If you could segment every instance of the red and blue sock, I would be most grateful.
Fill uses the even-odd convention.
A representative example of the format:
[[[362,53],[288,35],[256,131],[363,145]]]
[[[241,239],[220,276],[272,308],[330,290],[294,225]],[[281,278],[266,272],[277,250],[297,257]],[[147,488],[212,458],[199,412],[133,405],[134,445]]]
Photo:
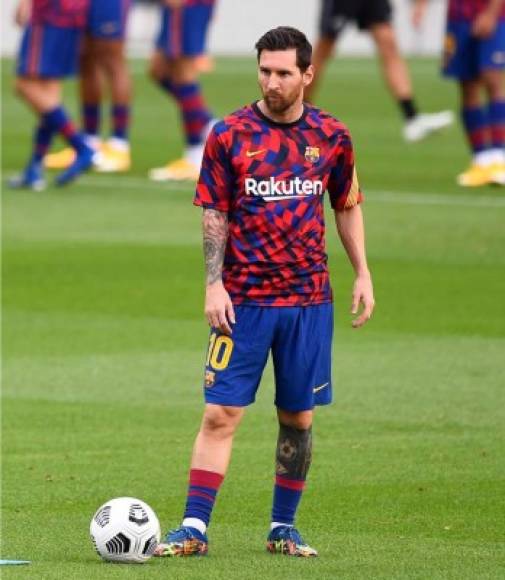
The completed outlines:
[[[488,110],[491,144],[494,149],[503,149],[505,146],[505,101],[498,101],[500,100],[490,102]]]
[[[173,82],[168,78],[164,78],[159,83],[162,88],[174,97],[178,104],[181,114],[187,145],[200,145],[203,141],[203,135],[205,128],[213,117],[207,106],[202,94],[200,84],[196,83],[177,84]]]
[[[220,473],[197,469],[190,469],[190,476],[186,507],[184,515],[183,525],[186,525],[184,521],[190,519],[197,519],[204,523],[206,528],[209,523],[211,515],[219,488],[224,478]]]
[[[42,119],[50,130],[54,133],[60,133],[78,153],[89,149],[84,140],[83,135],[78,132],[75,126],[62,106],[59,106],[54,109],[42,115]]]
[[[119,139],[124,140],[128,140],[128,132],[130,121],[130,107],[127,105],[122,105],[114,104],[111,109],[112,127],[113,131],[112,133],[113,137]]]
[[[274,490],[273,506],[272,511],[272,522],[277,524],[294,525],[295,515],[305,487],[305,480],[291,479],[282,476],[276,475]]]
[[[40,122],[34,133],[34,138],[32,160],[33,163],[41,163],[49,148],[53,137],[53,130],[49,127],[43,115]]]
[[[488,149],[490,145],[490,131],[488,115],[486,111],[483,107],[474,107],[476,108],[464,107],[461,114],[463,123],[472,152],[475,154],[479,153]]]
[[[84,104],[81,110],[82,124],[83,130],[86,135],[93,136],[98,136],[101,120],[101,109],[99,104]]]

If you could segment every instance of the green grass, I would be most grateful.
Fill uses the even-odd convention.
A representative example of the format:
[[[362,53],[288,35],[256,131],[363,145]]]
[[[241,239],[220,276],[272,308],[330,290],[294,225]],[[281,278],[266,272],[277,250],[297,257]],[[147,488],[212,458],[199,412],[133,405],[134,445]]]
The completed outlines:
[[[248,412],[237,436],[231,468],[217,503],[211,529],[211,552],[207,560],[151,561],[143,567],[104,564],[95,556],[87,532],[93,510],[112,496],[139,495],[155,508],[165,528],[178,523],[183,507],[190,450],[202,410],[201,378],[208,331],[202,314],[203,286],[199,212],[191,206],[192,187],[150,184],[145,178],[146,170],[177,154],[181,144],[176,111],[145,78],[142,63],[133,63],[136,99],[133,132],[134,170],[126,177],[88,175],[64,192],[50,188],[45,193],[5,192],[3,200],[3,558],[32,559],[31,567],[2,569],[6,578],[82,579],[103,578],[200,578],[479,579],[505,577],[504,529],[505,351],[505,202],[502,189],[458,190],[453,177],[467,164],[467,152],[459,126],[416,146],[406,146],[399,137],[401,122],[381,83],[374,61],[349,59],[334,62],[320,95],[320,103],[346,121],[354,136],[360,177],[367,199],[365,206],[369,257],[375,280],[378,311],[368,326],[357,332],[350,329],[348,312],[352,273],[329,222],[327,239],[337,310],[334,352],[335,404],[316,413],[315,457],[299,518],[300,529],[321,554],[315,562],[270,557],[262,547],[269,522],[276,431],[271,368],[267,369],[257,402]],[[253,60],[220,60],[215,74],[203,80],[215,113],[222,115],[253,99],[257,93]],[[34,119],[9,91],[10,63],[4,63],[3,114],[3,167],[6,175],[24,165]],[[457,107],[455,86],[438,78],[436,61],[420,60],[411,63],[419,102],[427,110]],[[68,85],[67,101],[75,106],[74,86]]]

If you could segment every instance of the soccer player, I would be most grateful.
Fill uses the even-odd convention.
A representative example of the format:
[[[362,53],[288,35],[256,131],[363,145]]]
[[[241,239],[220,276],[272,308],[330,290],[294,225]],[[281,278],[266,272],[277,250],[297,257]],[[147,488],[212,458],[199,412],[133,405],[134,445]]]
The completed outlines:
[[[407,65],[399,51],[392,23],[392,9],[389,0],[322,0],[320,19],[319,37],[314,50],[315,79],[306,95],[307,101],[312,99],[316,86],[322,75],[327,62],[333,52],[337,40],[349,22],[355,22],[359,28],[369,32],[376,46],[386,84],[390,93],[397,103],[404,120],[403,137],[407,142],[415,142],[423,139],[430,134],[449,126],[453,121],[452,111],[444,111],[436,113],[420,113],[414,98],[412,85]]]
[[[256,44],[262,99],[235,112],[215,125],[207,141],[194,203],[203,208],[203,232],[206,273],[205,313],[211,328],[204,383],[206,405],[192,457],[186,508],[181,527],[168,533],[155,552],[159,556],[196,555],[207,553],[207,529],[216,495],[228,468],[234,434],[248,405],[253,402],[268,355],[272,352],[276,387],[275,402],[279,424],[271,527],[266,546],[270,552],[303,557],[317,556],[317,552],[304,541],[295,526],[295,517],[311,463],[313,406],[331,403],[331,354],[333,311],[325,249],[324,192],[328,191],[339,235],[356,274],[351,311],[358,314],[360,302],[364,307],[352,324],[360,328],[371,316],[374,306],[372,283],[365,253],[363,218],[359,203],[362,198],[356,171],[351,137],[345,125],[325,112],[303,103],[304,90],[313,78],[311,47],[304,34],[293,28],[281,27],[268,31]]]
[[[185,152],[181,159],[170,162],[165,166],[151,169],[148,176],[154,181],[177,180],[197,180],[203,153],[204,142],[214,121],[204,97],[198,80],[200,72],[201,56],[205,51],[205,41],[214,6],[214,0],[163,0],[161,28],[156,43],[156,49],[150,61],[150,75],[164,92],[176,101],[181,116],[186,144]]]
[[[455,78],[459,84],[461,104],[461,118],[472,154],[471,166],[457,177],[458,184],[467,187],[473,187],[491,184],[505,184],[505,0],[449,0],[443,71],[444,76]],[[426,6],[427,0],[417,0],[417,4],[422,11]]]
[[[18,58],[15,89],[38,116],[39,122],[35,130],[32,154],[24,172],[9,181],[9,185],[14,188],[28,188],[39,190],[45,187],[42,162],[54,135],[60,133],[68,142],[75,152],[75,158],[69,167],[56,178],[56,185],[66,185],[92,166],[94,151],[86,143],[83,137],[76,129],[62,104],[61,81],[64,77],[75,75],[77,67],[79,46],[88,8],[88,0],[75,0],[71,2],[61,2],[57,0],[21,0],[18,6],[16,17],[18,23],[25,27]]]
[[[100,152],[96,169],[105,172],[121,172],[129,170],[131,165],[131,158],[128,134],[130,119],[131,81],[125,54],[125,39],[128,14],[131,6],[131,0],[91,0],[86,31],[80,58],[80,92],[82,127],[88,145]],[[104,91],[103,79],[110,88],[111,100],[111,121],[112,135],[103,145],[100,136],[101,105]],[[47,155],[45,159],[45,167],[57,169],[66,167],[73,161],[74,151],[68,148],[59,152]]]

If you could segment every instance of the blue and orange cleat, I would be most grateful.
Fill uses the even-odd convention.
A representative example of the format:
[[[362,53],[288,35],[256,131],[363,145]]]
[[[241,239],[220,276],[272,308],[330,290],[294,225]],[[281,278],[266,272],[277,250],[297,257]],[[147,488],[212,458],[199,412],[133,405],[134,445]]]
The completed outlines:
[[[277,553],[290,556],[303,557],[316,557],[318,554],[316,550],[305,543],[297,529],[292,526],[277,526],[268,534],[266,549],[272,553]]]
[[[66,185],[74,180],[93,166],[94,158],[96,154],[95,150],[85,145],[77,154],[72,164],[64,171],[55,178],[55,185],[60,186]]]
[[[172,557],[203,556],[207,554],[208,546],[208,541],[207,536],[195,528],[183,526],[177,529],[169,531],[163,541],[159,543],[154,552],[154,556],[159,557]]]
[[[30,189],[36,191],[40,191],[44,189],[46,185],[43,174],[43,170],[42,163],[35,162],[31,161],[22,173],[9,179],[7,183],[10,188],[15,189]]]

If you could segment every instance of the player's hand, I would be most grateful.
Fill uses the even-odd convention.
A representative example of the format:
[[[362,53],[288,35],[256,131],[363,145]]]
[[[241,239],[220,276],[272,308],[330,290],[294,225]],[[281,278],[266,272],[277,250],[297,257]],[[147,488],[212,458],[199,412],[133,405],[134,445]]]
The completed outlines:
[[[219,330],[227,335],[232,335],[232,325],[235,324],[235,315],[233,305],[229,295],[221,281],[206,285],[205,308],[205,314],[210,326]]]
[[[363,308],[360,314],[352,321],[352,325],[354,328],[358,328],[362,326],[371,318],[375,305],[372,281],[369,273],[358,275],[355,281],[353,290],[351,312],[353,315],[357,314],[361,303]]]
[[[497,26],[498,22],[498,18],[496,14],[492,11],[488,10],[484,10],[477,16],[473,23],[472,30],[472,35],[477,38],[484,39],[489,38],[494,32]]]
[[[22,27],[26,26],[29,22],[31,15],[31,0],[20,0],[17,6],[15,14],[15,20],[16,24]]]

